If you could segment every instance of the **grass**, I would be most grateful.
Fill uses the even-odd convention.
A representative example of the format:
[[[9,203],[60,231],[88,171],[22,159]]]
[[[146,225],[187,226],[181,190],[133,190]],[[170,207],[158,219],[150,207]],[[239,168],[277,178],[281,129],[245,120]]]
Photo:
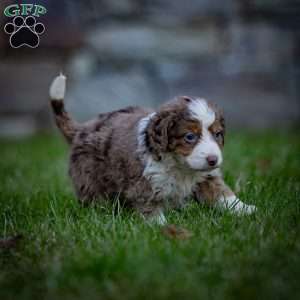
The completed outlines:
[[[15,249],[0,249],[0,299],[112,299],[296,299],[300,297],[300,142],[296,134],[269,132],[257,134],[252,133],[232,134],[227,139],[224,168],[226,181],[238,190],[239,197],[246,202],[257,205],[259,211],[253,216],[239,217],[205,208],[193,203],[181,212],[168,212],[167,217],[168,221],[188,229],[194,235],[185,241],[166,237],[158,226],[148,227],[138,216],[122,210],[117,213],[114,206],[82,208],[77,204],[67,174],[67,147],[60,137],[51,135],[38,136],[20,141],[1,140],[0,181],[0,237],[4,238],[18,234],[24,235]]]

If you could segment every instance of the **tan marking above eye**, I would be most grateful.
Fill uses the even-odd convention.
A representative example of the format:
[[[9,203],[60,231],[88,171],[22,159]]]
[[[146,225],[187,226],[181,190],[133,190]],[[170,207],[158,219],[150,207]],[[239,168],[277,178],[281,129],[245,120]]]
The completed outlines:
[[[182,137],[187,133],[192,132],[198,135],[202,134],[201,133],[201,125],[194,121],[185,121],[180,124],[177,125],[177,127],[174,132],[174,136],[178,137]]]
[[[196,134],[200,134],[201,131],[199,127],[198,126],[194,126],[189,130]]]
[[[196,134],[200,134],[201,132],[201,126],[199,122],[191,121],[189,121],[191,122],[187,124],[184,129],[185,131],[185,133],[192,132]]]

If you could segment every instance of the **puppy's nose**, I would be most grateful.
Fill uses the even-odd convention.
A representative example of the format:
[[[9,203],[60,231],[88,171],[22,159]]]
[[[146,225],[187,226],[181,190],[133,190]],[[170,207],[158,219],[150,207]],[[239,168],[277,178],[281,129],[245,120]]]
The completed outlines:
[[[209,157],[208,155],[206,159],[207,161],[209,166],[215,166],[217,164],[218,158],[216,155],[209,155]]]

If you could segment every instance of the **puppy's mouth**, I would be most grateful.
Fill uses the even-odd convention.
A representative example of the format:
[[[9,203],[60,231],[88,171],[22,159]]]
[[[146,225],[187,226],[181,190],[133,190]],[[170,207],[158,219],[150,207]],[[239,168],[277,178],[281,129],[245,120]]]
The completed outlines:
[[[220,165],[215,165],[217,166],[211,166],[203,168],[193,168],[189,167],[189,169],[191,169],[198,173],[198,172],[206,174],[209,174],[216,170],[220,168]]]
[[[207,166],[209,167],[199,169],[200,172],[209,172],[214,170],[220,168],[220,165],[215,165],[217,166]]]
[[[173,156],[174,160],[179,164],[177,164],[178,168],[182,168],[182,171],[186,170],[186,171],[190,172],[191,170],[194,172],[198,172],[209,173],[214,171],[215,170],[220,168],[222,164],[222,162],[217,164],[213,166],[205,165],[201,167],[199,166],[189,164],[182,156],[178,156],[177,155]]]

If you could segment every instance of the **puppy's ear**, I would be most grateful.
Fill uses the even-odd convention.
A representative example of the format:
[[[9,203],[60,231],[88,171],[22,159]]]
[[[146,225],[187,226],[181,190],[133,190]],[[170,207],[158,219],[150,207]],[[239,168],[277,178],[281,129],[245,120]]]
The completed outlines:
[[[221,141],[222,146],[224,146],[225,140],[225,136],[226,130],[224,114],[222,109],[218,108],[217,107],[215,111],[216,113],[216,118],[218,121],[222,130],[222,143]]]
[[[221,124],[223,128],[223,145],[224,147],[225,139],[225,135],[226,131],[225,120],[223,113],[223,111],[220,119]]]
[[[223,110],[218,107],[215,103],[210,102],[209,104],[215,113],[215,121],[212,125],[211,127],[212,127],[214,132],[221,132],[221,136],[219,137],[217,141],[219,145],[219,146],[223,147],[224,146],[225,138],[225,122]]]
[[[169,135],[170,131],[175,125],[176,114],[171,112],[161,111],[154,116],[150,121],[147,127],[145,132],[146,142],[146,146],[149,151],[153,155],[156,160],[161,160],[162,154],[167,152],[169,143],[170,136]]]

